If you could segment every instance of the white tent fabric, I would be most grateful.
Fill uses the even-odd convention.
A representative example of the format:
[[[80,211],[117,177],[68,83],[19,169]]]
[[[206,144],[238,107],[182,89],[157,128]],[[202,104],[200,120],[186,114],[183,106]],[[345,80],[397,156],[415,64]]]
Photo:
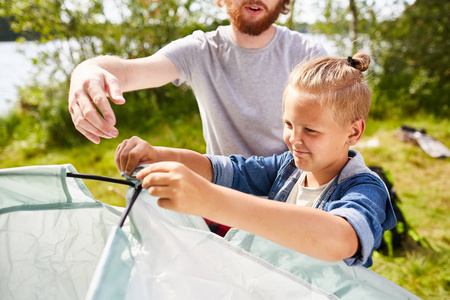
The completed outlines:
[[[130,222],[123,228],[116,227],[123,209],[108,206],[95,200],[80,179],[66,178],[66,172],[76,172],[71,165],[15,168],[0,170],[0,299],[351,299],[418,299],[415,295],[373,272],[362,267],[348,267],[342,262],[330,264],[308,257],[242,231],[234,229],[223,239],[209,232],[202,218],[179,214],[159,208],[154,198],[144,191],[140,194],[131,211]],[[128,198],[135,189],[130,188]]]
[[[71,165],[63,166],[44,166],[6,169],[0,170],[0,299],[28,300],[33,299],[84,299],[92,277],[112,227],[117,225],[121,212],[94,199],[81,180],[65,177],[68,171],[76,172]]]

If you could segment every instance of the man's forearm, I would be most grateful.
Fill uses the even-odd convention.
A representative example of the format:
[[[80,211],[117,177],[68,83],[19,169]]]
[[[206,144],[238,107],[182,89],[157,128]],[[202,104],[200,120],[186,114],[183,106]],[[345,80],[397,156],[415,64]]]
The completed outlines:
[[[84,61],[76,68],[80,68],[92,66],[96,66],[106,71],[115,77],[116,77],[119,82],[119,85],[122,91],[123,92],[131,90],[127,86],[127,79],[128,77],[125,64],[125,60],[117,56],[107,55],[102,55]]]

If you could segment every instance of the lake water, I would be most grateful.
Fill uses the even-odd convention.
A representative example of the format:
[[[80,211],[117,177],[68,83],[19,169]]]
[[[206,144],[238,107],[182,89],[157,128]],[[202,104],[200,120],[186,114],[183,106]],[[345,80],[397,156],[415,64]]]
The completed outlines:
[[[14,42],[0,42],[0,115],[4,115],[12,108],[13,104],[17,102],[17,86],[24,85],[29,79],[29,73],[33,68],[31,57],[34,57],[38,49],[37,45],[32,43],[18,44]],[[23,49],[25,53],[20,53],[18,49]]]

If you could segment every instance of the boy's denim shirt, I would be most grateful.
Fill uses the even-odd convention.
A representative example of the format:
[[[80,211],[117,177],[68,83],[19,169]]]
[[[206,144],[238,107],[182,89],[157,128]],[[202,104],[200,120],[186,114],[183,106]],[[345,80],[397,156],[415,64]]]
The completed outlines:
[[[359,239],[360,249],[354,256],[344,260],[349,266],[362,265],[369,268],[372,264],[371,253],[380,246],[384,232],[396,226],[396,219],[386,186],[380,178],[365,165],[364,160],[360,153],[355,150],[349,150],[349,161],[322,195],[315,208],[321,209],[335,215],[345,218],[353,227]],[[206,155],[211,161],[214,171],[214,183],[257,196],[266,196],[270,199],[285,202],[290,192],[303,171],[296,168],[292,154],[288,151],[282,154],[269,157],[260,157],[254,156],[247,159],[243,156],[233,155],[229,157]]]

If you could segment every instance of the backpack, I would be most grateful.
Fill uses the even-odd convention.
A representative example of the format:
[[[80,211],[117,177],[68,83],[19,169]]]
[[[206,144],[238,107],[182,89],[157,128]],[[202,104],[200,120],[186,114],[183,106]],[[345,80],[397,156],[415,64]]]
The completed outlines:
[[[395,227],[385,232],[380,247],[376,250],[382,253],[392,252],[392,250],[401,248],[404,244],[407,238],[408,234],[408,226],[405,218],[402,211],[399,206],[400,201],[393,186],[393,182],[390,173],[379,166],[368,166],[371,170],[378,174],[387,187],[394,212],[397,219],[397,223]]]

